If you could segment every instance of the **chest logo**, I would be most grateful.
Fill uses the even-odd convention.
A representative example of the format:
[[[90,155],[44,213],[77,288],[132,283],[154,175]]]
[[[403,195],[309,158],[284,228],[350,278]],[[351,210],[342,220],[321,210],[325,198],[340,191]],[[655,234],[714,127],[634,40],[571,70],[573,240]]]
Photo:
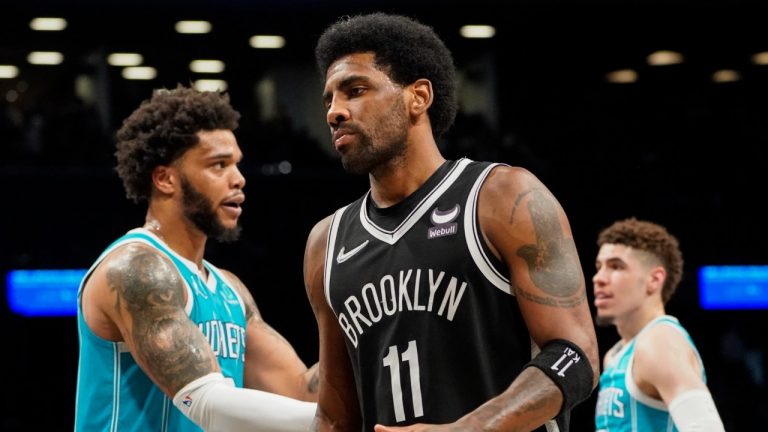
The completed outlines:
[[[460,205],[456,204],[453,208],[447,211],[441,211],[436,207],[432,212],[430,218],[431,222],[435,225],[442,225],[447,224],[451,222],[456,219],[460,212]]]
[[[438,207],[434,208],[430,215],[430,220],[434,226],[428,229],[427,237],[430,239],[456,234],[458,231],[458,225],[455,221],[458,217],[461,211],[461,206],[457,204],[449,210],[445,211],[441,211]]]
[[[356,254],[366,246],[370,242],[367,240],[356,247],[348,251],[349,252],[345,251],[345,247],[342,247],[338,254],[336,259],[338,264],[340,264],[346,261],[350,258]]]

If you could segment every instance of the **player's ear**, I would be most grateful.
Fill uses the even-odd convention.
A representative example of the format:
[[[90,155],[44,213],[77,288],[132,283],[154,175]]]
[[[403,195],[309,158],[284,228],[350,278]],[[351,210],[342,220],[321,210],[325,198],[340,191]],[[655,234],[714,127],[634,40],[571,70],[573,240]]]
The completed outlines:
[[[431,83],[428,79],[418,79],[412,84],[410,86],[412,96],[409,107],[412,114],[417,115],[425,113],[431,105],[433,101],[433,91]]]
[[[667,275],[667,273],[664,267],[659,265],[660,266],[653,267],[650,271],[648,278],[647,290],[648,294],[660,293],[663,288]]]
[[[164,165],[157,165],[152,172],[152,181],[155,189],[164,194],[172,194],[174,191],[179,181],[179,177],[177,171],[172,166]]]

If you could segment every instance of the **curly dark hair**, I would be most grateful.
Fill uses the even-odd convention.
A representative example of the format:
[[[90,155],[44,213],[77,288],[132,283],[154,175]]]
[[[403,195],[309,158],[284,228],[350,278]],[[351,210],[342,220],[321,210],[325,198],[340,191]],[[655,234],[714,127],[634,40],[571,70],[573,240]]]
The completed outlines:
[[[231,107],[228,94],[216,92],[201,92],[180,85],[171,90],[165,89],[155,90],[151,98],[142,102],[140,106],[125,120],[116,135],[117,141],[115,155],[117,159],[116,170],[123,182],[127,197],[138,203],[142,200],[149,200],[152,188],[151,174],[156,166],[169,164],[183,155],[185,151],[196,145],[198,141],[197,131],[206,130],[224,129],[233,130],[237,128],[240,114]]]
[[[396,83],[400,85],[408,85],[424,77],[431,82],[434,92],[434,100],[428,111],[433,132],[438,137],[447,131],[454,121],[458,107],[455,71],[452,54],[432,28],[408,17],[381,13],[344,17],[326,29],[319,39],[315,49],[315,56],[319,70],[324,77],[328,68],[333,62],[346,55],[363,52],[374,52],[376,65]]]
[[[665,305],[676,290],[683,273],[683,259],[678,240],[662,226],[651,222],[639,220],[633,217],[616,222],[600,232],[597,243],[599,247],[607,243],[624,245],[650,254],[658,258],[667,272],[667,276],[662,289],[662,300]]]

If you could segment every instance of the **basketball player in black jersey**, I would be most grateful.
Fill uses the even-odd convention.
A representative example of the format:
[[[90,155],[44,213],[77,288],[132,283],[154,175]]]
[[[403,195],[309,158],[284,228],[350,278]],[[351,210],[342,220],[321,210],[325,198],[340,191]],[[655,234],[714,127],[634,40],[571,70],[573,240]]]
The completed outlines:
[[[454,64],[450,53],[432,29],[408,18],[378,13],[343,19],[325,30],[316,47],[317,64],[325,77],[323,97],[333,141],[347,171],[369,175],[371,188],[367,194],[318,223],[309,234],[305,254],[305,283],[320,331],[320,396],[313,430],[330,431],[458,430],[465,431],[567,431],[570,408],[587,398],[596,385],[598,358],[596,339],[586,298],[585,281],[566,215],[556,199],[534,175],[521,168],[467,160],[445,161],[434,140],[449,128],[457,110]]]

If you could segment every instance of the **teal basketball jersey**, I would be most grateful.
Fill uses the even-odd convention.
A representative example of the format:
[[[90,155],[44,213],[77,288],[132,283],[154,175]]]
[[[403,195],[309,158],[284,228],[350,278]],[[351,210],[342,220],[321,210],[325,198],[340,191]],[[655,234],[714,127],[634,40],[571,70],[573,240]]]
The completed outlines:
[[[632,370],[636,341],[643,332],[656,325],[669,325],[676,329],[684,336],[695,352],[701,366],[702,379],[706,382],[706,378],[701,358],[688,332],[682,327],[677,319],[667,314],[651,321],[627,344],[618,351],[608,362],[600,377],[598,399],[596,407],[595,422],[597,432],[677,432],[672,419],[664,402],[646,395],[637,387],[632,374]]]
[[[181,413],[167,396],[155,385],[134,360],[124,343],[105,340],[94,334],[84,320],[80,300],[85,282],[95,268],[114,249],[128,243],[141,243],[154,248],[171,260],[186,284],[188,301],[185,309],[191,320],[196,324],[213,348],[224,376],[233,379],[236,387],[243,387],[246,318],[244,302],[237,292],[217,268],[204,260],[204,265],[208,272],[208,280],[204,279],[196,265],[173,251],[161,240],[146,230],[139,228],[131,231],[111,244],[96,261],[83,279],[78,295],[78,328],[80,349],[76,401],[75,432],[114,431],[151,431],[198,432],[203,431]]]

